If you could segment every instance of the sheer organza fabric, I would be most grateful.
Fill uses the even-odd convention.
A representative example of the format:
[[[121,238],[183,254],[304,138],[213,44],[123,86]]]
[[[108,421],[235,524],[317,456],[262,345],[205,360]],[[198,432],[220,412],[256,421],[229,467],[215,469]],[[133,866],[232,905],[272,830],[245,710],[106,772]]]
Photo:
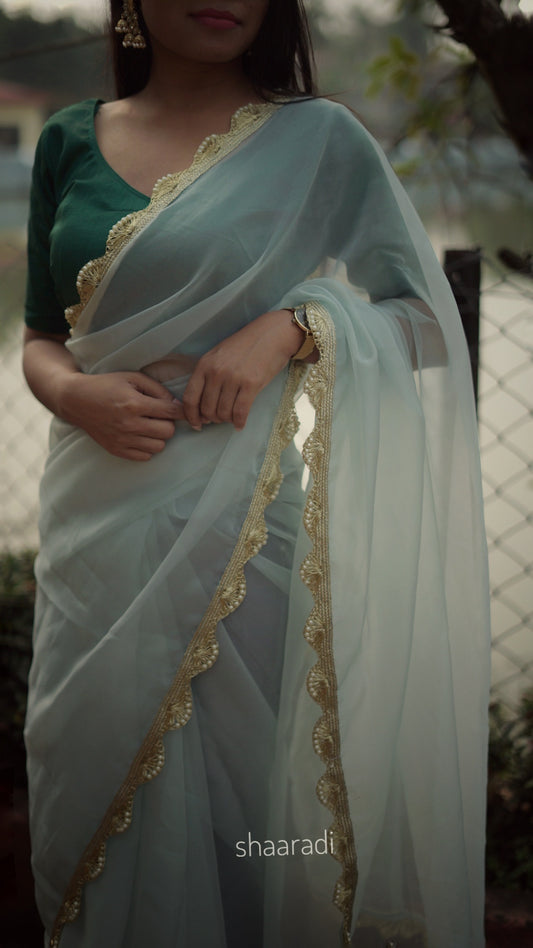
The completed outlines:
[[[162,453],[145,465],[113,458],[76,428],[54,418],[43,483],[35,647],[26,724],[33,860],[39,906],[49,939],[62,947],[157,948],[280,948],[394,944],[443,948],[481,948],[489,647],[487,578],[475,416],[467,351],[453,299],[419,221],[376,144],[349,111],[328,101],[285,103],[192,182],[126,243],[81,314],[68,345],[82,371],[95,373],[141,369],[174,353],[195,358],[262,312],[308,301],[323,353],[307,384],[316,405],[316,426],[305,456],[315,473],[302,489],[304,462],[292,439],[290,403],[299,370],[284,372],[259,394],[244,431],[211,424],[198,434],[181,422]],[[131,824],[108,836],[98,872],[82,886],[81,906],[57,929],[68,889],[104,817],[113,806],[231,561],[250,510],[259,531],[258,488],[267,461],[276,471],[275,433],[287,429],[280,490],[265,508],[268,541],[245,565],[246,596],[216,625],[217,658],[192,680],[192,714],[163,737],[165,764],[134,791]],[[338,743],[330,796],[349,819],[356,858],[350,861],[348,835],[332,854],[303,852],[302,840],[327,839],[334,813],[316,794],[326,766],[319,755],[321,708],[306,683],[318,653],[303,632],[314,607],[323,619],[328,672],[322,676],[327,744],[334,729]],[[342,871],[354,885],[340,900],[351,909],[341,912],[332,897]],[[179,398],[188,375],[167,382]],[[405,302],[420,299],[433,316]],[[314,481],[323,486],[304,508]]]

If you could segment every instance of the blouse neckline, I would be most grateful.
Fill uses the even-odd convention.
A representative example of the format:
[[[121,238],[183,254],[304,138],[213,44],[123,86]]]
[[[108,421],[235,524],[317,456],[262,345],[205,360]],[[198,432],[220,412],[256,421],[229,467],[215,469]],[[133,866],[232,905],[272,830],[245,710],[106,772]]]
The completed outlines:
[[[220,161],[227,156],[274,115],[284,103],[279,102],[250,103],[237,109],[232,115],[228,132],[209,134],[198,147],[190,165],[185,169],[165,175],[156,181],[151,196],[143,195],[144,206],[140,209],[129,213],[116,222],[108,234],[105,253],[101,256],[86,263],[79,272],[76,286],[81,301],[65,309],[65,317],[73,329],[77,326],[79,318],[116,258],[129,241],[144,227],[153,220],[188,187]],[[136,191],[115,171],[114,175],[133,191]],[[102,161],[113,171],[104,158],[100,151]],[[99,152],[95,133],[94,142]]]
[[[231,137],[240,130],[243,124],[247,124],[251,116],[255,116],[273,111],[273,105],[278,106],[283,105],[285,101],[257,103],[248,103],[235,110],[230,119],[229,128],[223,132],[210,134],[200,143],[194,154],[190,163],[186,168],[170,171],[156,181],[150,195],[140,191],[123,178],[104,157],[97,139],[95,124],[96,115],[100,105],[105,104],[105,100],[97,98],[94,103],[90,124],[90,142],[93,153],[100,164],[119,182],[129,191],[145,202],[149,202],[153,199],[155,191],[161,182],[176,175],[186,174],[196,164],[208,145],[212,146]]]
[[[98,110],[102,104],[105,104],[105,100],[98,98],[94,100],[93,109],[89,126],[89,133],[91,149],[98,163],[103,166],[107,173],[113,177],[125,188],[132,193],[146,202],[150,201],[150,196],[139,190],[125,180],[109,163],[104,156],[99,145],[96,134],[95,121]]]

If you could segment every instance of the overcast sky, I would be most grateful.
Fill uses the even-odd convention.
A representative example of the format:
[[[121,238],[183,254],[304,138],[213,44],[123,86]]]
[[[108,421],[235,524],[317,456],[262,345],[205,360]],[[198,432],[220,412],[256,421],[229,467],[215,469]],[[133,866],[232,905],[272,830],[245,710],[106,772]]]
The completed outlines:
[[[7,12],[30,8],[31,10],[44,16],[57,16],[63,13],[76,13],[85,18],[95,20],[102,19],[107,5],[105,0],[0,0],[0,4]],[[368,0],[325,0],[326,4],[333,10],[341,10],[356,3],[368,6]],[[533,13],[533,0],[519,0],[520,9],[525,13]],[[394,4],[394,0],[378,0],[386,13]],[[376,12],[377,4],[373,3],[372,8],[373,12]],[[507,0],[509,5],[513,5],[513,0]]]

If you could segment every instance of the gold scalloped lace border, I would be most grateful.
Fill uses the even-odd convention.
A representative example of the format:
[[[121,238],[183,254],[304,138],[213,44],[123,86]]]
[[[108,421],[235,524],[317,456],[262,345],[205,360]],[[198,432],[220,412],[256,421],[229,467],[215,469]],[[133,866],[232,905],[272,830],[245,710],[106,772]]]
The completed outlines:
[[[231,557],[210,603],[187,648],[175,677],[121,787],[109,807],[100,825],[82,856],[68,886],[52,930],[50,948],[57,948],[64,926],[79,916],[84,885],[99,876],[105,865],[107,838],[127,829],[131,823],[135,792],[140,785],[154,778],[162,769],[166,758],[162,737],[169,731],[184,727],[191,716],[193,707],[191,684],[192,678],[210,668],[217,659],[219,648],[216,636],[217,624],[240,606],[246,595],[245,565],[267,542],[267,531],[264,513],[266,508],[276,497],[283,479],[280,466],[281,453],[294,437],[299,425],[294,406],[294,399],[303,371],[302,364],[292,363],[269,439],[264,459],[249,508]]]
[[[318,800],[332,812],[333,821],[329,829],[332,853],[342,868],[331,899],[343,916],[342,931],[343,944],[350,946],[350,932],[357,877],[357,860],[346,785],[342,765],[336,673],[334,659],[328,532],[328,478],[335,370],[335,334],[330,315],[319,303],[307,303],[307,314],[320,357],[307,376],[304,388],[315,410],[315,426],[303,445],[303,455],[313,479],[304,510],[304,525],[313,544],[300,569],[301,577],[312,593],[314,604],[305,625],[304,636],[319,656],[307,676],[307,690],[323,712],[313,728],[313,748],[326,768],[316,787]],[[275,499],[282,481],[280,462],[281,452],[291,441],[298,428],[294,400],[304,369],[301,363],[292,363],[248,512],[229,562],[204,616],[193,636],[171,686],[131,766],[130,771],[80,860],[69,884],[53,927],[49,948],[58,948],[63,926],[79,917],[84,884],[100,876],[105,864],[107,838],[127,829],[131,823],[135,792],[139,786],[157,776],[163,768],[165,757],[163,737],[168,731],[185,726],[193,713],[191,679],[211,667],[218,657],[217,624],[242,604],[246,594],[245,565],[267,543],[265,509]]]
[[[323,712],[313,728],[313,748],[326,768],[318,782],[316,790],[319,801],[332,812],[333,821],[329,829],[333,855],[343,868],[334,888],[333,901],[343,916],[342,944],[349,946],[354,899],[358,876],[356,851],[345,778],[342,765],[336,670],[334,662],[329,539],[328,477],[333,409],[333,394],[336,366],[336,338],[333,323],[326,309],[317,302],[306,303],[307,316],[320,357],[307,376],[304,388],[315,410],[315,425],[303,446],[303,456],[313,478],[304,510],[304,525],[312,543],[312,548],[303,561],[300,571],[301,577],[312,593],[314,604],[304,629],[305,637],[319,657],[307,676],[307,689]]]
[[[65,309],[65,318],[73,329],[76,325],[81,314],[112,264],[129,241],[134,237],[190,185],[220,160],[225,157],[263,124],[283,103],[266,102],[244,105],[232,115],[229,132],[209,135],[200,145],[189,167],[179,172],[168,174],[156,182],[148,205],[144,208],[126,215],[113,226],[108,236],[104,255],[86,263],[78,273],[76,286],[80,302]]]

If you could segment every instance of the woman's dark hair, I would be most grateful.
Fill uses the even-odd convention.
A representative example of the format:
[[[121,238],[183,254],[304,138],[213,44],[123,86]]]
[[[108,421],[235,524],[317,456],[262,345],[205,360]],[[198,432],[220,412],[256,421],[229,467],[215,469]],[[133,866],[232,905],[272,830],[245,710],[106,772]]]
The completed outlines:
[[[302,0],[271,0],[259,33],[251,48],[244,56],[243,65],[245,73],[252,83],[257,93],[267,100],[277,95],[294,96],[316,96],[316,88],[313,74],[314,60],[308,23]],[[123,48],[121,34],[116,33],[115,26],[121,15],[124,0],[110,0],[110,12],[111,20],[109,28],[116,93],[118,98],[123,98],[142,90],[148,81],[151,63],[150,41],[138,0],[136,4],[139,24],[147,44],[145,49]]]

